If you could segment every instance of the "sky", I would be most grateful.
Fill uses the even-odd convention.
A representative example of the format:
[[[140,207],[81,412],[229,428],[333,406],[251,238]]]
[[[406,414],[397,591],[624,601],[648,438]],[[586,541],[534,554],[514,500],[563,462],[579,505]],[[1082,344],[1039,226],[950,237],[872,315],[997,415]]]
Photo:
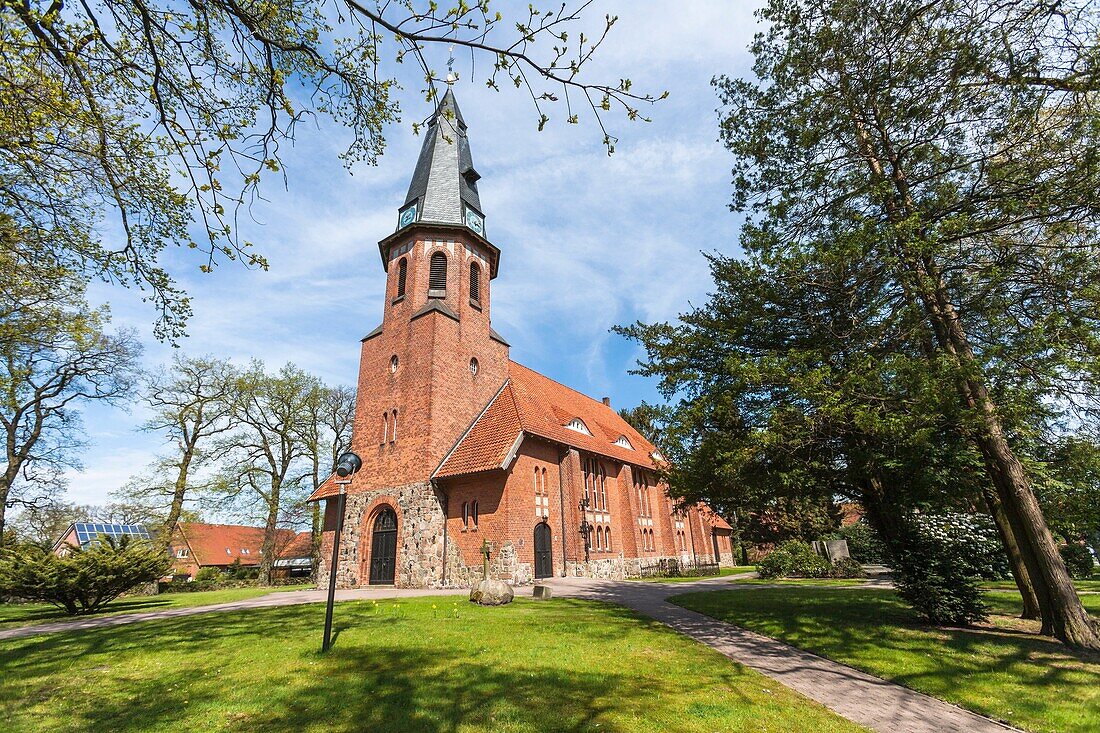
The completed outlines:
[[[617,324],[671,320],[692,305],[704,303],[712,283],[702,251],[736,255],[740,218],[729,211],[731,158],[718,139],[718,102],[710,80],[716,75],[749,76],[752,62],[747,47],[756,28],[752,2],[732,1],[595,2],[586,12],[588,34],[598,30],[605,12],[621,18],[583,75],[589,81],[613,82],[629,76],[637,89],[670,96],[646,111],[653,121],[632,123],[613,113],[606,119],[620,143],[609,158],[594,120],[582,116],[578,126],[554,118],[540,134],[532,102],[519,90],[490,91],[483,84],[489,61],[481,57],[471,77],[468,58],[459,57],[455,93],[467,126],[489,238],[502,251],[498,277],[492,282],[494,327],[511,343],[511,358],[598,399],[607,395],[616,409],[661,400],[654,380],[628,374],[643,352],[608,329]],[[191,297],[194,313],[178,349],[188,355],[218,355],[241,365],[258,358],[274,369],[290,361],[331,385],[356,383],[360,338],[382,321],[384,277],[376,242],[393,232],[421,144],[411,125],[431,114],[415,80],[399,93],[403,120],[386,128],[387,149],[377,166],[357,165],[349,172],[338,157],[348,144],[347,132],[332,124],[300,126],[292,149],[284,155],[287,185],[271,178],[242,233],[271,263],[266,273],[227,263],[204,275],[186,252],[170,253],[167,262]],[[125,405],[87,407],[83,416],[89,444],[82,457],[83,470],[68,472],[67,501],[100,505],[165,448],[160,437],[139,430],[146,415],[136,398]],[[150,369],[168,362],[177,349],[152,337],[153,309],[135,293],[93,284],[90,299],[111,304],[115,326],[135,329],[145,345],[143,364]]]

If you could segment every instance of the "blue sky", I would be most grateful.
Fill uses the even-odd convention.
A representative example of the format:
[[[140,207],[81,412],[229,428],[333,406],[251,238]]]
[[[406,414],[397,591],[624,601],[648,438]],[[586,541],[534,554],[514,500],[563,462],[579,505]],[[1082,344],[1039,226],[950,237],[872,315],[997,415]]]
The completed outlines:
[[[594,397],[610,396],[616,408],[659,399],[653,381],[627,374],[641,352],[608,330],[615,324],[669,319],[706,297],[711,282],[701,250],[736,254],[739,218],[729,212],[731,159],[717,141],[717,100],[709,80],[716,74],[747,75],[752,61],[746,49],[755,28],[752,2],[597,2],[588,10],[588,31],[596,30],[605,11],[621,18],[585,74],[589,80],[612,81],[628,75],[639,88],[671,96],[651,109],[652,123],[629,123],[615,115],[607,119],[621,141],[610,159],[591,118],[574,127],[556,118],[539,134],[532,102],[517,90],[488,91],[481,76],[470,77],[468,58],[455,64],[461,77],[454,90],[467,123],[489,238],[503,251],[498,277],[493,283],[493,326],[512,343],[512,358]],[[299,127],[294,148],[286,152],[288,187],[270,179],[243,235],[271,261],[268,273],[225,264],[206,276],[184,252],[168,262],[193,299],[194,314],[180,348],[187,354],[215,354],[242,364],[257,357],[273,368],[290,361],[333,384],[355,384],[360,338],[382,320],[384,276],[375,244],[393,231],[421,143],[410,125],[430,113],[415,81],[400,93],[404,119],[387,130],[387,150],[377,166],[359,165],[349,174],[338,157],[349,141],[345,131],[331,125]],[[98,406],[85,409],[84,420],[90,444],[83,456],[84,470],[68,473],[68,500],[102,504],[163,447],[159,437],[137,431],[145,415],[135,399],[129,408]],[[146,345],[146,366],[168,362],[174,350],[151,337],[152,310],[134,293],[94,285],[91,299],[111,304],[116,325],[137,329]]]

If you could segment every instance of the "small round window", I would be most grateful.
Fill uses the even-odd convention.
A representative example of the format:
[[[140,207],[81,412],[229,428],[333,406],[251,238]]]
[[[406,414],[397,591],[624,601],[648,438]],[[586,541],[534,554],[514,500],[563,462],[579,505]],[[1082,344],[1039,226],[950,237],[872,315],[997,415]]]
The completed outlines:
[[[392,373],[396,373],[397,369],[398,369],[399,359],[397,355],[392,355],[390,362],[390,368]]]
[[[479,368],[478,360],[475,358],[471,358],[470,363],[470,370],[471,374],[476,376],[478,372]]]

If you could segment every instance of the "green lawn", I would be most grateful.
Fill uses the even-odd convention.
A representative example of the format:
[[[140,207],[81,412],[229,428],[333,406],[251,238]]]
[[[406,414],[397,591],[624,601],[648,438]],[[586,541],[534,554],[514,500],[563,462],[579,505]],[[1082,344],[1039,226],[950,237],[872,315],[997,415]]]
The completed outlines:
[[[448,596],[380,602],[349,602],[336,606],[334,650],[324,657],[318,650],[325,606],[318,604],[168,619],[80,633],[53,634],[5,642],[0,657],[0,730],[10,733],[65,730],[140,731],[401,731],[463,733],[478,731],[805,731],[857,731],[862,729],[768,679],[663,626],[613,605],[561,599],[541,603],[523,598],[503,608],[482,608]]]
[[[914,614],[890,591],[792,587],[688,594],[675,597],[672,602],[791,644],[1028,730],[1054,733],[1095,732],[1100,715],[1100,654],[1073,652],[1062,645],[1017,629],[1021,622],[1012,617],[1020,611],[1018,594],[987,593],[994,610],[1011,616],[994,617],[991,627],[971,630],[930,628],[920,625]],[[1085,596],[1085,604],[1100,616],[1100,596]]]
[[[1100,592],[1100,574],[1094,574],[1090,579],[1076,580],[1073,581],[1074,586],[1080,591],[1091,592]],[[1017,588],[1013,580],[1010,579],[1006,580],[992,581],[981,583],[982,587],[988,589],[1017,591]]]
[[[861,586],[866,581],[858,578],[850,579],[828,578],[791,578],[775,579],[737,578],[732,581],[740,585],[756,585],[773,586],[777,585],[784,586],[788,585],[797,586],[827,587],[846,586]]]
[[[182,593],[167,593],[155,596],[131,596],[120,598],[106,605],[103,610],[95,615],[108,615],[145,612],[239,601],[281,591],[312,589],[313,585],[297,585],[299,586],[233,588],[220,590]],[[60,609],[49,604],[37,603],[16,604],[10,603],[0,603],[0,629],[31,625],[60,620],[87,617],[83,616],[70,616]]]
[[[646,582],[677,583],[678,582],[692,582],[712,578],[738,575],[755,572],[756,566],[721,567],[718,575],[681,577],[662,577],[630,578],[630,580],[636,580]]]

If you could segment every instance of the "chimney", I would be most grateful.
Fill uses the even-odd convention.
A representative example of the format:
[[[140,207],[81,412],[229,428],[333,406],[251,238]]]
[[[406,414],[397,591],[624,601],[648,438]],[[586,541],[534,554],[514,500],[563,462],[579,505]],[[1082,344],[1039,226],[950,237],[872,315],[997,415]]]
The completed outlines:
[[[604,405],[610,407],[611,405],[611,401],[610,397],[606,397],[601,398]]]

